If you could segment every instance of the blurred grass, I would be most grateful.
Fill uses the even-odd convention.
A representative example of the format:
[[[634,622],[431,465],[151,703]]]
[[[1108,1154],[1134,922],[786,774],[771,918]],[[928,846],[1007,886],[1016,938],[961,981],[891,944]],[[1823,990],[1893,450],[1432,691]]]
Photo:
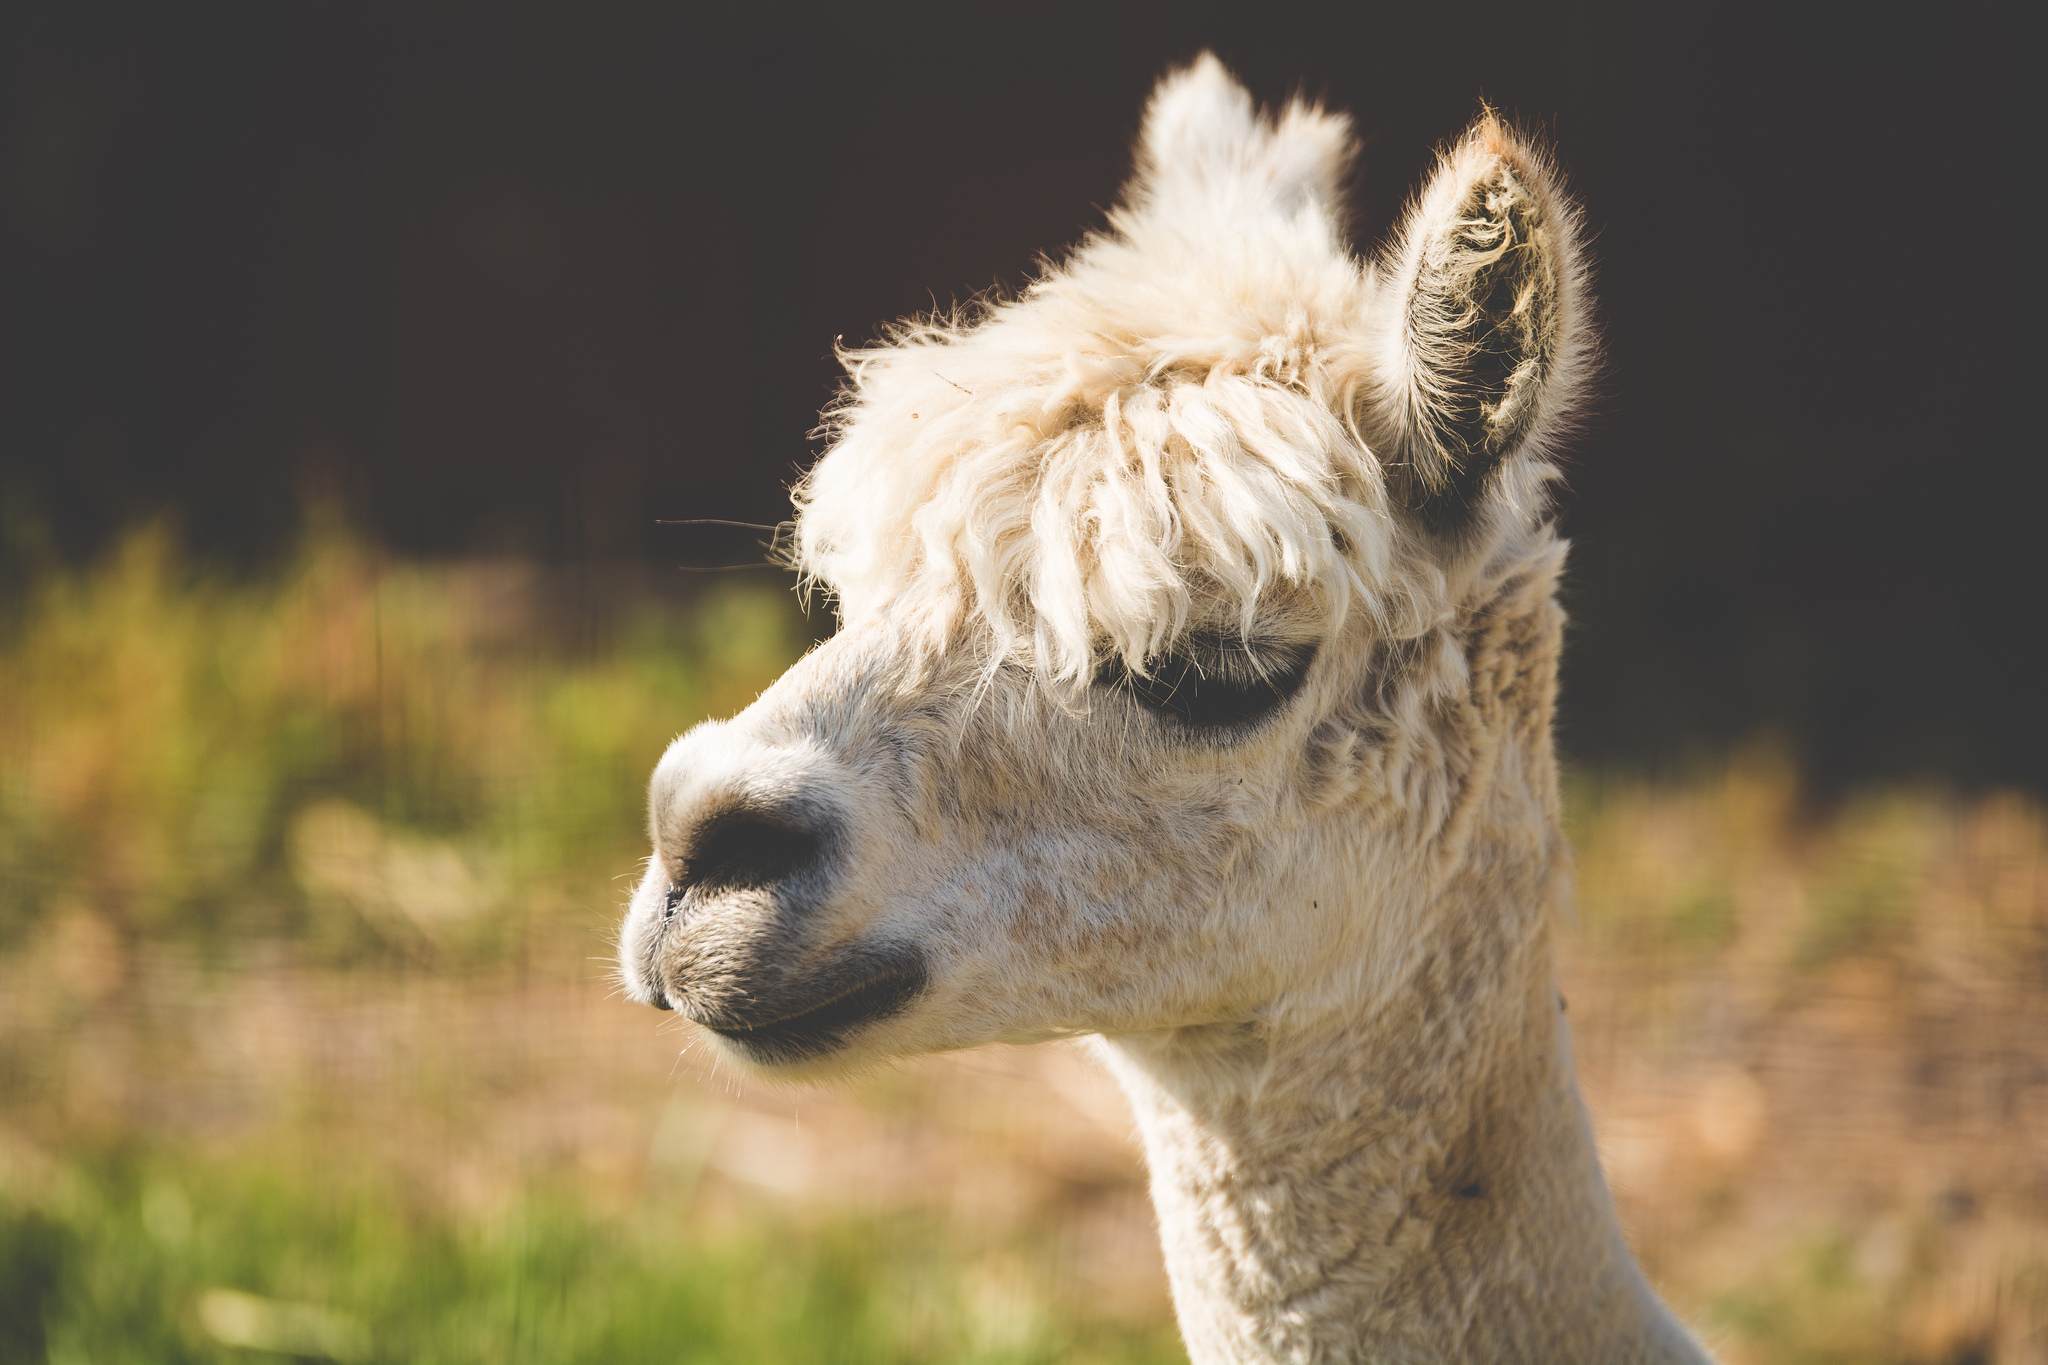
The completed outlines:
[[[808,633],[781,587],[723,585],[684,604],[620,590],[593,612],[531,565],[397,563],[319,520],[293,564],[262,582],[206,572],[161,527],[138,531],[102,563],[9,586],[0,620],[0,1362],[279,1358],[411,1361],[1147,1361],[1179,1359],[1126,1121],[1087,1075],[1049,1050],[916,1065],[833,1095],[745,1094],[684,1075],[649,1013],[605,1001],[605,935],[640,857],[644,779],[667,739],[704,716],[736,711],[798,654]],[[1675,779],[1578,772],[1566,784],[1581,887],[1562,972],[1589,1097],[1625,1219],[1652,1275],[1733,1364],[2048,1362],[2048,815],[2029,797],[1893,787],[1817,805],[1777,749],[1765,744]]]
[[[1049,1314],[1042,1285],[959,1268],[941,1231],[914,1214],[802,1229],[770,1217],[707,1244],[659,1215],[628,1220],[592,1214],[572,1190],[531,1189],[513,1206],[481,1223],[422,1216],[418,1200],[377,1180],[284,1163],[227,1165],[153,1149],[69,1165],[31,1201],[10,1201],[0,1222],[0,1357],[7,1360],[204,1362],[248,1359],[248,1351],[315,1359],[404,1361],[432,1365],[642,1361],[887,1364],[902,1362],[1151,1362],[1179,1356],[1168,1330],[1093,1327],[1086,1340]]]
[[[1565,794],[1579,865],[1579,920],[1568,935],[1563,975],[1583,1078],[1625,1223],[1648,1269],[1732,1363],[2048,1362],[2048,814],[2034,798],[2008,791],[1966,797],[1931,786],[1867,790],[1821,805],[1806,799],[1781,748],[1765,742],[1676,780],[1572,773]]]
[[[317,532],[278,582],[238,583],[194,569],[161,526],[141,531],[90,573],[46,573],[27,591],[0,657],[0,857],[0,944],[69,902],[84,905],[128,939],[179,939],[222,951],[260,936],[334,963],[397,953],[463,961],[516,951],[529,916],[587,900],[593,870],[611,874],[639,841],[645,774],[666,740],[700,716],[742,703],[793,659],[803,635],[784,593],[761,587],[716,593],[691,616],[628,601],[600,622],[605,648],[575,650],[548,636],[526,570],[515,564],[452,569],[389,563],[330,524]]]

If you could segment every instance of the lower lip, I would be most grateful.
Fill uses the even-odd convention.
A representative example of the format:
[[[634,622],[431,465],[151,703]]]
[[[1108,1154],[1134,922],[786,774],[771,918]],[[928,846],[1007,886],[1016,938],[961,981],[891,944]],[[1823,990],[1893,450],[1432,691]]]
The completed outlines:
[[[835,1050],[855,1030],[901,1011],[924,986],[926,976],[922,963],[886,971],[866,980],[830,1000],[793,1015],[760,1024],[742,1024],[724,1020],[698,1019],[701,1024],[721,1037],[775,1060],[794,1060]]]

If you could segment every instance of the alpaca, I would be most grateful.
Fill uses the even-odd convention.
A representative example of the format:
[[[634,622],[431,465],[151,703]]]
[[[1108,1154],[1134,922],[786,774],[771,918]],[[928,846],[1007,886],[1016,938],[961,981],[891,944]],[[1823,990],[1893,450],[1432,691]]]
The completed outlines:
[[[1301,102],[1265,115],[1212,56],[1164,79],[1147,108],[1133,178],[1104,230],[1014,299],[903,326],[874,348],[853,352],[828,451],[796,489],[795,566],[835,598],[842,626],[732,721],[703,723],[673,743],[651,778],[652,859],[621,926],[620,963],[629,994],[692,1020],[733,1063],[780,1077],[820,1078],[926,1051],[1089,1034],[1135,1108],[1182,1332],[1195,1362],[1707,1360],[1646,1284],[1620,1235],[1576,1084],[1552,963],[1552,926],[1571,896],[1550,734],[1562,619],[1554,594],[1565,550],[1546,509],[1556,450],[1595,360],[1578,217],[1544,155],[1487,113],[1445,154],[1383,258],[1360,263],[1342,239],[1340,189],[1354,150],[1347,118]]]

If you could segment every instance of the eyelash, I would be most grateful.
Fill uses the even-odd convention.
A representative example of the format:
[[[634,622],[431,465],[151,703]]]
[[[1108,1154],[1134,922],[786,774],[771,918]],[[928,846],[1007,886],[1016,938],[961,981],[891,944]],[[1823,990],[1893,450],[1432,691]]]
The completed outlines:
[[[1219,730],[1241,727],[1264,718],[1285,703],[1302,685],[1316,652],[1313,645],[1264,646],[1257,660],[1245,647],[1218,639],[1190,640],[1182,650],[1148,660],[1147,677],[1134,675],[1120,659],[1111,660],[1097,675],[1097,684],[1125,688],[1144,709],[1192,730]]]

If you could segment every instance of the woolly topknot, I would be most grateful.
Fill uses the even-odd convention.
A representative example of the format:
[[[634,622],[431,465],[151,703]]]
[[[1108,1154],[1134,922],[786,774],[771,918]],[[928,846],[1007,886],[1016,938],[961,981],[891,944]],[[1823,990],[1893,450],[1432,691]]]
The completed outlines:
[[[1391,633],[1419,633],[1445,608],[1446,572],[1395,514],[1388,475],[1360,433],[1360,414],[1389,388],[1388,348],[1403,330],[1374,305],[1374,276],[1342,243],[1339,189],[1353,149],[1348,119],[1301,102],[1264,116],[1213,56],[1163,80],[1147,111],[1134,175],[1108,225],[1014,300],[900,326],[879,346],[843,353],[850,380],[827,420],[834,444],[797,488],[796,565],[835,596],[849,625],[885,613],[917,623],[933,646],[978,617],[1002,660],[1026,662],[1045,679],[1079,684],[1111,655],[1139,673],[1191,623],[1250,631],[1262,607],[1280,598],[1321,611],[1328,631],[1361,606]]]

